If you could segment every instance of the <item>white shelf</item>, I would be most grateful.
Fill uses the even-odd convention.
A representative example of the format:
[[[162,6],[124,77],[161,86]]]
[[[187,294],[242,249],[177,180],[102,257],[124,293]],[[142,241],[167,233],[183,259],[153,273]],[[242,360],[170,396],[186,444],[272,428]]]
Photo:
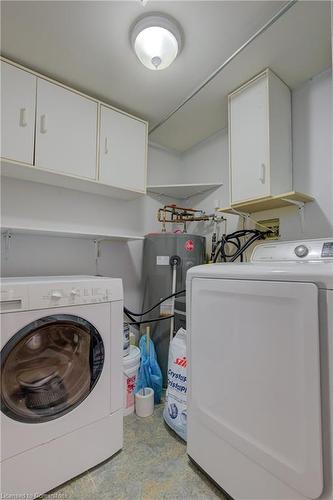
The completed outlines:
[[[169,196],[176,199],[186,199],[198,194],[212,190],[214,190],[222,186],[222,183],[204,183],[200,184],[180,184],[158,185],[151,185],[147,186],[147,192],[156,194],[160,195]]]
[[[73,230],[67,230],[54,229],[39,227],[34,227],[2,226],[1,229],[1,233],[33,235],[40,236],[65,237],[72,238],[78,238],[94,240],[116,240],[120,241],[143,240],[144,238],[143,236],[133,235],[125,235],[110,233],[81,232]]]
[[[297,206],[301,207],[304,204],[315,200],[312,196],[294,191],[290,191],[279,195],[270,196],[258,199],[234,204],[230,207],[219,208],[218,211],[231,214],[239,212],[244,213],[253,213],[268,210],[270,210],[293,206]]]
[[[62,174],[37,167],[5,159],[1,159],[1,176],[14,178],[24,180],[71,189],[79,191],[108,196],[125,200],[131,200],[143,196],[146,192],[140,192],[115,186],[111,186],[89,179],[78,178],[73,176]]]

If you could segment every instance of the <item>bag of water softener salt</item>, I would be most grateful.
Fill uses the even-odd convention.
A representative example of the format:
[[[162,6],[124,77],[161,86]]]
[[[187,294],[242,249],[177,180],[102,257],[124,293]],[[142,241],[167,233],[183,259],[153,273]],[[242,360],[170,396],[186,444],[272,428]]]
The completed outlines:
[[[169,350],[168,367],[168,382],[165,406],[163,415],[165,421],[180,437],[186,441],[187,417],[187,372],[186,341],[186,330],[180,328],[171,342]]]

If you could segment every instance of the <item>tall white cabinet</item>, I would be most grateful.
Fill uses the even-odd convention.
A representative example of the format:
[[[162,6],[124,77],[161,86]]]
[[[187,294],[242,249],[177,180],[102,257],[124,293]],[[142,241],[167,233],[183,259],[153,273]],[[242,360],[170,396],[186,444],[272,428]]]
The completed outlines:
[[[76,93],[42,79],[38,78],[37,85],[37,112],[36,135],[36,164],[46,169],[83,178],[96,179],[97,127],[97,103]]]
[[[5,62],[1,61],[1,156],[10,160],[16,160],[31,165],[33,164],[34,142],[35,112],[36,94],[36,76],[25,71],[23,71]]]
[[[101,104],[100,140],[99,179],[102,183],[139,191],[145,191],[146,173],[146,168],[147,128],[146,123],[143,122],[106,106]]]
[[[291,97],[289,87],[270,70],[268,69],[229,95],[229,150],[230,172],[230,188],[231,204],[239,203],[262,198],[290,191],[292,187],[291,117]]]

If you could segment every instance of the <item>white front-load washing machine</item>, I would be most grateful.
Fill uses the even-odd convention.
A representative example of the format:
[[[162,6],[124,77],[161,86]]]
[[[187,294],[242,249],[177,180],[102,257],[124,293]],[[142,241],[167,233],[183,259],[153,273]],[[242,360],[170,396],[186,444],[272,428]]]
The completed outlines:
[[[122,448],[123,438],[122,387],[122,344],[123,292],[121,279],[72,276],[63,277],[5,278],[1,280],[1,490],[3,497],[28,498],[39,496],[106,459]]]
[[[188,421],[187,445],[189,456],[216,481],[234,500],[284,500],[333,499],[332,481],[333,387],[333,239],[261,244],[256,247],[249,263],[215,264],[192,268],[187,275],[188,345],[189,370]]]

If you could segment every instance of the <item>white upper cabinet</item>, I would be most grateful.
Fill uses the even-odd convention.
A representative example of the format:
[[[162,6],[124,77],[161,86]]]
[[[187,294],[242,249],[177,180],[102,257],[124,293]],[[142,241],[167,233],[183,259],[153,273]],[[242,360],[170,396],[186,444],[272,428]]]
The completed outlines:
[[[21,67],[1,57],[1,175],[21,179],[125,199],[132,199],[146,193],[147,147],[148,123],[117,110],[98,100],[67,87],[40,74]]]
[[[34,139],[35,117],[36,87],[36,77],[29,73],[5,62],[1,61],[1,156],[7,159],[14,160],[32,165],[33,163]]]
[[[273,73],[268,69],[229,95],[229,147],[231,204],[262,198],[290,191],[292,184],[291,127],[291,98],[289,88]]]
[[[41,168],[82,178],[96,179],[97,151],[97,102],[65,88],[42,79],[37,78],[37,111],[36,134],[36,165]]]
[[[134,118],[103,105],[101,105],[100,140],[99,181],[106,184],[137,191],[144,192],[146,185],[146,175],[147,161],[146,157],[147,139],[147,123]]]

